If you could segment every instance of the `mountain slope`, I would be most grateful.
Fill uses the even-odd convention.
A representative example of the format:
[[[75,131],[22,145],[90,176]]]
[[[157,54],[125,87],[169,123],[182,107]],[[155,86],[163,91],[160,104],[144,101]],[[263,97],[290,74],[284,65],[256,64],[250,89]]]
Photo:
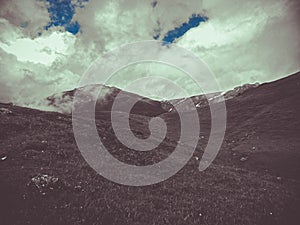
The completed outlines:
[[[250,158],[244,163],[245,167],[269,170],[276,174],[299,179],[300,177],[300,151],[298,150],[300,145],[300,104],[300,74],[298,73],[275,82],[261,85],[254,90],[245,92],[244,94],[226,102],[228,110],[228,126],[227,131],[230,142],[230,150],[240,156]]]
[[[114,100],[121,91],[120,89],[113,87],[103,86],[105,85],[98,85],[91,85],[68,91],[62,93],[58,93],[48,97],[46,100],[49,106],[53,108],[55,112],[56,111],[64,113],[71,113],[72,109],[73,99],[77,90],[80,94],[84,94],[86,96],[82,96],[80,100],[91,101],[92,97],[85,93],[91,93],[94,95],[98,94],[99,88],[101,88],[101,92],[99,94],[97,100],[96,111],[106,112],[104,111],[111,111]],[[137,102],[131,112],[131,113],[135,114],[139,114],[149,116],[155,116],[163,113],[167,111],[162,107],[161,102],[157,101],[124,91],[122,91],[123,96],[121,100],[122,104],[127,105],[131,101],[137,101]]]
[[[300,72],[284,79],[250,89],[226,101],[228,120],[224,143],[216,160],[207,170],[201,173],[197,170],[199,162],[195,157],[201,157],[210,131],[210,112],[207,105],[198,108],[201,125],[200,141],[193,158],[189,162],[181,171],[171,178],[161,183],[146,187],[127,187],[113,183],[96,174],[83,159],[74,140],[70,115],[51,112],[46,112],[14,106],[9,104],[0,104],[0,212],[1,224],[101,224],[105,225],[116,224],[181,224],[239,224],[283,225],[298,224],[300,200],[299,156],[300,94],[299,90]],[[137,165],[151,164],[167,157],[177,144],[180,126],[176,112],[168,112],[152,107],[153,113],[145,116],[137,111],[145,109],[141,107],[130,117],[131,128],[137,137],[145,138],[149,133],[147,126],[150,116],[160,115],[167,122],[168,128],[167,137],[159,147],[151,152],[138,153],[123,146],[117,141],[111,128],[108,111],[100,111],[96,121],[100,137],[115,157],[122,161]]]

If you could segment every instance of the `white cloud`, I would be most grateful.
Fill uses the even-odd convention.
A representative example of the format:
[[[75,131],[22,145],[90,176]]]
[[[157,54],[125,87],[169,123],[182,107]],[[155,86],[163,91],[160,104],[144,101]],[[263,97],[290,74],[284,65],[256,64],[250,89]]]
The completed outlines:
[[[257,81],[263,82],[273,80],[287,75],[300,69],[299,59],[300,47],[299,30],[300,32],[300,23],[296,16],[296,9],[297,1],[278,0],[276,1],[270,0],[262,1],[258,0],[248,1],[227,0],[227,1],[216,0],[212,1],[204,1],[203,6],[211,20],[188,32],[177,44],[191,50],[208,63],[218,79],[220,84],[223,89],[229,89],[234,86]]]
[[[0,43],[0,48],[7,52],[15,55],[19,61],[24,62],[29,61],[29,62],[45,64],[46,65],[51,65],[56,59],[58,56],[68,54],[69,47],[74,44],[75,38],[72,34],[68,33],[52,32],[52,33],[38,37],[34,39],[28,38],[21,38],[9,43],[5,44]]]
[[[159,29],[162,36],[176,27],[180,26],[183,22],[187,22],[189,17],[193,14],[201,13],[202,11],[201,7],[202,1],[197,0],[183,1],[179,0],[165,1],[158,1],[157,5],[154,9],[151,5],[152,0],[150,1],[130,0],[116,1],[106,0],[102,1],[94,0],[90,0],[85,8],[78,8],[74,17],[74,21],[78,21],[81,26],[82,31],[81,40],[82,44],[89,45],[93,43],[95,51],[110,50],[123,44],[144,40],[152,40],[155,34],[155,30]]]
[[[241,84],[249,82],[274,80],[300,69],[299,8],[299,1],[295,0],[225,0],[193,0],[187,1],[177,0],[167,1],[159,0],[155,8],[151,6],[152,0],[143,1],[137,0],[120,0],[116,1],[108,0],[91,0],[82,8],[77,8],[73,20],[78,22],[81,27],[81,32],[74,36],[58,27],[46,31],[42,28],[51,21],[44,2],[31,0],[21,1],[16,0],[8,1],[0,1],[0,101],[11,101],[24,105],[37,104],[41,99],[54,93],[74,88],[82,74],[99,55],[121,45],[142,40],[150,40],[159,31],[162,37],[169,31],[187,21],[192,14],[203,13],[209,17],[208,21],[189,31],[177,41],[177,44],[190,50],[206,61],[216,75],[222,88],[228,89]],[[110,84],[120,87],[125,87],[133,80],[151,71],[156,75],[163,75],[188,89],[189,94],[198,94],[198,89],[183,75],[169,68],[154,65],[129,68],[119,73],[121,79],[115,79]],[[138,90],[131,90],[148,96],[152,93],[157,93],[166,97],[173,97],[177,95],[170,90],[164,92],[164,86],[154,81],[153,84],[146,85]],[[42,36],[38,35],[42,30]]]
[[[45,2],[41,1],[25,0],[19,1],[21,0],[1,0],[0,3],[1,4],[0,11],[1,18],[3,18],[10,22],[11,25],[18,27],[23,27],[22,32],[26,35],[28,35],[32,37],[36,37],[38,33],[43,30],[43,26],[46,26],[50,21],[49,14]]]

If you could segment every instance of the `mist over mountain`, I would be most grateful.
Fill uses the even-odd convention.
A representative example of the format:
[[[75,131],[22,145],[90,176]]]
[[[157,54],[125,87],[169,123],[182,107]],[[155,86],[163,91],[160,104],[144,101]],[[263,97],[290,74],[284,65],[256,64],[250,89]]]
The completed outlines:
[[[92,101],[94,95],[98,96],[96,106],[97,110],[106,111],[110,111],[116,97],[121,91],[124,95],[122,100],[125,106],[130,99],[141,99],[136,107],[140,107],[140,110],[136,110],[136,113],[147,112],[151,111],[151,107],[156,108],[161,108],[160,112],[157,115],[161,114],[165,112],[170,112],[174,109],[174,105],[183,105],[187,99],[191,99],[194,103],[196,108],[199,107],[205,106],[209,103],[207,102],[216,103],[221,100],[221,97],[227,100],[235,97],[240,95],[246,91],[250,89],[258,87],[260,85],[257,83],[253,84],[247,84],[237,87],[232,90],[222,93],[223,92],[210,93],[193,96],[186,98],[174,99],[159,101],[144,97],[140,96],[136,94],[125,91],[115,87],[111,87],[99,84],[97,85],[91,85],[72,90],[54,94],[46,98],[47,105],[48,105],[50,110],[65,113],[72,113],[72,108],[73,102],[76,91],[85,93],[87,96],[82,98],[86,101]],[[187,108],[182,110],[188,111],[193,110],[192,108]]]
[[[220,85],[220,90],[226,91],[247,83],[266,82],[278,79],[299,70],[300,50],[299,32],[299,0],[242,0],[238,5],[236,0],[196,0],[148,1],[130,0],[130,2],[113,0],[67,0],[63,1],[49,0],[1,0],[0,11],[0,102],[12,102],[18,105],[31,107],[42,108],[41,100],[53,94],[78,88],[78,83],[82,75],[97,57],[121,45],[144,40],[164,40],[171,44],[175,44],[192,52],[207,63],[215,75]],[[118,87],[124,91],[130,81],[149,75],[141,67],[129,67],[124,76],[114,80],[106,85]],[[173,70],[162,68],[156,65],[155,73],[160,74],[189,90],[191,95],[197,95],[198,91],[192,83],[187,81],[186,77],[179,74],[174,74]],[[142,90],[149,90],[153,93],[157,91],[164,93],[162,84],[146,85],[139,90],[139,95],[150,97]]]

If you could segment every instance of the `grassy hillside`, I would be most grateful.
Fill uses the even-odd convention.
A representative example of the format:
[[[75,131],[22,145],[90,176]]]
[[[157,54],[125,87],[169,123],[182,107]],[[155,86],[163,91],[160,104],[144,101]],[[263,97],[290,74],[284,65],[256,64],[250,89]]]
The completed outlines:
[[[9,104],[0,104],[0,224],[6,225],[17,224],[62,224],[92,224],[115,225],[167,224],[178,225],[189,224],[239,225],[243,224],[280,225],[298,224],[300,220],[300,182],[300,150],[299,128],[300,122],[300,73],[287,78],[252,89],[226,102],[228,113],[228,126],[223,146],[216,160],[205,172],[198,172],[199,161],[193,157],[181,171],[171,178],[161,183],[145,187],[127,187],[109,181],[99,175],[85,162],[76,146],[73,134],[71,116],[52,112],[46,112],[14,106]],[[115,138],[108,119],[109,112],[103,112],[96,120],[100,135],[115,157],[126,162],[138,165],[154,163],[168,156],[176,144],[179,127],[175,113],[166,113],[161,116],[168,122],[168,136],[159,148],[150,153],[137,153],[125,148]],[[200,109],[201,133],[199,144],[194,156],[201,156],[209,135],[209,109],[205,107]],[[147,122],[149,118],[134,114],[131,118],[131,126],[137,136],[144,137],[148,136]]]

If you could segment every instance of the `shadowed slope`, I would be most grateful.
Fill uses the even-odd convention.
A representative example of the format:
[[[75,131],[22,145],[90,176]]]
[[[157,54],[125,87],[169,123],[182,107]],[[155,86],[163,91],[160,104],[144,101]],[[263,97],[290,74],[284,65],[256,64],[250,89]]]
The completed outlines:
[[[289,225],[299,223],[299,159],[299,128],[300,122],[299,93],[300,73],[286,78],[248,90],[226,101],[228,113],[228,125],[223,146],[216,160],[206,171],[201,173],[197,170],[199,163],[194,157],[201,157],[210,131],[210,112],[207,106],[198,108],[201,122],[200,140],[194,156],[180,172],[168,180],[158,184],[146,187],[127,187],[113,183],[96,174],[83,159],[74,140],[70,115],[33,110],[6,104],[0,104],[0,181],[0,212],[1,224],[93,224],[114,225],[169,224],[175,225],[192,224],[233,224]],[[159,114],[168,124],[168,136],[159,147],[149,154],[139,154],[121,145],[114,136],[109,119],[109,111],[102,111],[96,121],[100,137],[110,149],[111,153],[120,160],[133,164],[140,165],[150,164],[167,157],[177,143],[178,134],[180,126],[176,112]],[[131,115],[131,127],[139,138],[147,137],[149,117],[140,113]],[[159,111],[154,107],[153,112]]]

